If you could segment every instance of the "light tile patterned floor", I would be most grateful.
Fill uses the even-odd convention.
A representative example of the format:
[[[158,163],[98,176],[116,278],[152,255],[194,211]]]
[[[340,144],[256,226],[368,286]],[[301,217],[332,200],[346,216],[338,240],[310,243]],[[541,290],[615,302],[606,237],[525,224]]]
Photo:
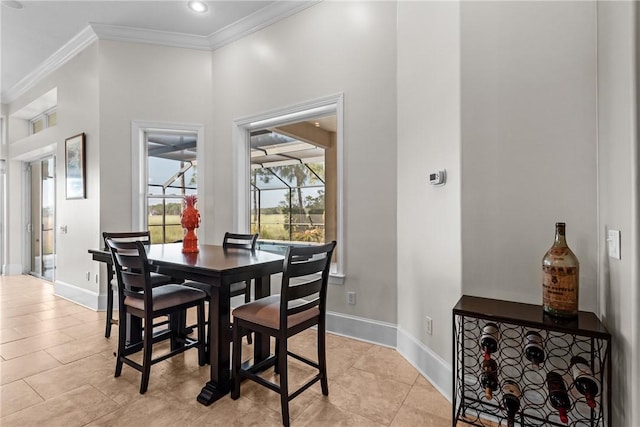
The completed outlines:
[[[52,284],[29,276],[0,276],[0,425],[4,427],[19,426],[174,426],[178,425],[281,426],[279,395],[250,381],[243,382],[240,399],[233,401],[228,396],[207,407],[197,403],[196,396],[208,377],[208,367],[198,367],[195,349],[152,366],[149,390],[143,395],[139,394],[140,373],[125,365],[121,377],[114,378],[117,326],[109,339],[104,338],[104,312],[95,312],[54,296]],[[318,383],[291,402],[290,410],[293,426],[451,426],[451,404],[403,358],[395,350],[329,334],[327,338],[328,355],[329,397],[322,396]],[[307,331],[294,338],[290,345],[291,350],[315,359],[315,331]],[[290,381],[294,387],[312,376],[312,369],[290,358]],[[249,355],[251,349],[246,345],[242,355]],[[272,371],[264,373],[268,377],[275,377]]]

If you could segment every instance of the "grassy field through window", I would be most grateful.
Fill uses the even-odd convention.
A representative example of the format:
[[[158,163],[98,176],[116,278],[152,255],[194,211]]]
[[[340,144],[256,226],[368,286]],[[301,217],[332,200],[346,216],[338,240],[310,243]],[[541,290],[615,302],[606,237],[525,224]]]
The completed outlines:
[[[167,215],[166,218],[165,237],[163,241],[162,215],[152,215],[148,217],[148,226],[151,236],[151,243],[171,243],[182,239],[184,235],[184,231],[181,225],[179,215]]]

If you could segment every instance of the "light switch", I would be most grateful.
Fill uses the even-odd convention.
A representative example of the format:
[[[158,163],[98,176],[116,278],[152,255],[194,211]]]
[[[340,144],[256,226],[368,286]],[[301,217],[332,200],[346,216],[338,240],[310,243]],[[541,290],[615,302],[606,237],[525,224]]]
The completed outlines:
[[[610,258],[621,259],[620,248],[620,230],[608,230],[607,243],[608,241],[608,254]]]

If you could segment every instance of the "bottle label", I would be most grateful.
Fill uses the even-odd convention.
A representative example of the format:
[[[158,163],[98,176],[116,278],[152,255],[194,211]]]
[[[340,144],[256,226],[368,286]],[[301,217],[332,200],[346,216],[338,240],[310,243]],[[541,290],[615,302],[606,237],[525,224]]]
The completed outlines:
[[[592,371],[591,370],[588,365],[581,363],[575,363],[571,368],[573,378],[576,379],[585,376],[589,378],[593,379]]]
[[[499,332],[497,328],[493,325],[492,324],[488,324],[486,325],[485,325],[482,331],[483,332],[481,338],[482,339],[489,338],[487,337],[492,337],[496,342],[499,341]]]
[[[519,388],[516,384],[509,382],[503,385],[502,390],[504,394],[510,394],[515,396],[520,399],[521,393]]]
[[[539,334],[535,333],[530,333],[526,335],[527,346],[531,345],[537,347],[542,348],[542,342],[543,344],[542,338]]]
[[[543,266],[543,306],[562,312],[577,313],[578,309],[578,279],[577,275],[578,271],[576,267]]]

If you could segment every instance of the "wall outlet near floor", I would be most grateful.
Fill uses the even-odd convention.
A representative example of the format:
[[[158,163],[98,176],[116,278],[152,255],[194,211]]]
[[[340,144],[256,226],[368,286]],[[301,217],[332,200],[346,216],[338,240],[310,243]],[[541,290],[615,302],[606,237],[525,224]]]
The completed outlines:
[[[90,281],[91,277],[91,273],[89,271],[88,273],[87,271],[86,276],[87,281]]]
[[[356,303],[356,293],[354,292],[348,292],[347,295],[347,303],[350,305],[355,305]]]
[[[426,316],[425,322],[426,328],[426,332],[428,335],[432,335],[433,331],[432,330],[432,318],[431,318],[428,316]]]

